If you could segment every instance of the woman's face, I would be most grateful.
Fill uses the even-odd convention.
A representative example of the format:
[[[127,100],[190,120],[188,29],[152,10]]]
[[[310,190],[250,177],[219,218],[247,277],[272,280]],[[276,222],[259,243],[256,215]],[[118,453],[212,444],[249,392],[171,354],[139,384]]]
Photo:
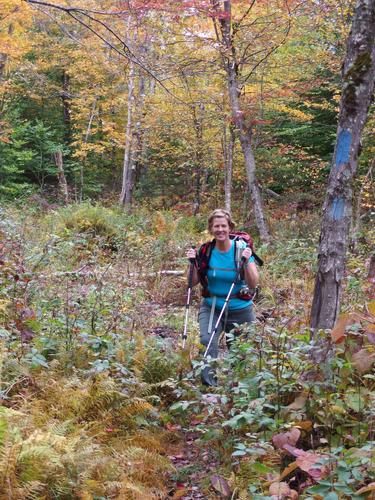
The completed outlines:
[[[212,222],[211,231],[211,233],[217,241],[225,241],[229,239],[230,230],[228,222],[225,217],[215,217]]]

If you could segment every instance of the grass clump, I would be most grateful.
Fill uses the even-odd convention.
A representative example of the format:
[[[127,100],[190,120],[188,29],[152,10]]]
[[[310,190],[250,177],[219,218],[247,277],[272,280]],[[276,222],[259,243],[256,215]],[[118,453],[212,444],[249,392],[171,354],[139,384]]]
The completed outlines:
[[[60,213],[62,229],[77,234],[82,234],[111,238],[119,234],[115,223],[117,216],[112,210],[104,207],[87,204],[77,206],[74,206],[64,210]]]

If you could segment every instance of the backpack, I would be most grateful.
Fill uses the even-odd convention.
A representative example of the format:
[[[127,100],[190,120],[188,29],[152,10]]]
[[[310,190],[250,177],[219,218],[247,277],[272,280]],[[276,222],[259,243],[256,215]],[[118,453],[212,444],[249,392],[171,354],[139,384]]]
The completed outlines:
[[[207,273],[211,254],[216,242],[214,238],[213,240],[202,244],[198,251],[197,256],[198,275],[202,289],[202,297],[209,297]],[[254,246],[252,238],[248,233],[241,231],[237,231],[229,234],[230,239],[235,241],[235,252],[234,250],[235,265],[236,269],[239,265],[237,241],[243,240],[251,249],[255,260],[259,266],[263,266],[263,261],[254,251]]]

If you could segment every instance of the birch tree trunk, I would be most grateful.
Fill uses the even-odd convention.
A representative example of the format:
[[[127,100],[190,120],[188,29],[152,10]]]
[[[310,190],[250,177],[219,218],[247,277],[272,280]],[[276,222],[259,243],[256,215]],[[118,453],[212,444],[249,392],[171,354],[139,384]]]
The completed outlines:
[[[255,220],[261,240],[267,242],[271,239],[267,223],[264,214],[262,199],[260,190],[257,182],[255,168],[256,170],[255,160],[251,143],[251,128],[245,124],[244,112],[241,108],[239,98],[239,83],[237,74],[238,64],[236,60],[235,49],[233,45],[231,21],[231,0],[224,0],[224,14],[219,19],[221,28],[222,40],[225,50],[225,61],[224,65],[227,77],[227,82],[232,118],[234,124],[238,131],[241,147],[244,157],[246,171],[249,189],[254,210]]]
[[[311,326],[313,330],[320,328],[333,328],[339,311],[342,285],[345,269],[345,257],[347,251],[352,210],[352,181],[357,169],[360,140],[373,93],[375,72],[375,0],[357,0],[352,28],[347,41],[347,52],[343,68],[343,82],[336,142],[323,210],[318,257],[318,265],[311,314]]]

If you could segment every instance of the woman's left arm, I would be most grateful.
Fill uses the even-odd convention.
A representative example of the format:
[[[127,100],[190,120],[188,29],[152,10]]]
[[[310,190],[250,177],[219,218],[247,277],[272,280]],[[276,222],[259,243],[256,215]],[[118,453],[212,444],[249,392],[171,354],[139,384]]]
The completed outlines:
[[[244,273],[244,277],[247,284],[250,288],[255,288],[259,280],[259,276],[258,271],[256,265],[252,256],[252,252],[250,248],[246,247],[242,253],[242,257],[246,259],[243,265]]]

